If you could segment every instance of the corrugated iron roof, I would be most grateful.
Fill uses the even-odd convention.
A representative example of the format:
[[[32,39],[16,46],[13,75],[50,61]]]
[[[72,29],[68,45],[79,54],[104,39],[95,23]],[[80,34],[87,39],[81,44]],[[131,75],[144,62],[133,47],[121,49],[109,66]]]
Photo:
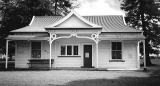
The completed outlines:
[[[140,32],[140,31],[125,25],[124,23],[123,16],[119,15],[111,15],[113,16],[109,15],[107,16],[84,16],[84,18],[85,18],[91,22],[95,23],[99,25],[103,26],[102,32]]]
[[[48,32],[43,28],[46,26],[54,23],[58,21],[64,17],[61,16],[35,16],[31,24],[28,26],[15,30],[11,31],[12,32]]]
[[[107,15],[109,16],[105,15],[107,16],[83,16],[85,19],[89,21],[98,25],[102,26],[103,30],[102,28],[102,32],[142,32],[142,31],[134,29],[134,28],[129,27],[125,25],[123,20],[123,16],[115,15],[116,16]],[[11,31],[12,32],[47,32],[44,28],[44,27],[52,24],[58,21],[64,17],[60,16],[35,16],[34,20],[32,21],[31,25],[15,30]]]

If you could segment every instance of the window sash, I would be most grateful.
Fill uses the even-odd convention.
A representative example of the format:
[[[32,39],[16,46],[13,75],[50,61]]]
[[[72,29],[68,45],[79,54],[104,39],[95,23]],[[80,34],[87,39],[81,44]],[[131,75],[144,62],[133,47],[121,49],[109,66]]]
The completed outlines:
[[[112,50],[122,50],[122,43],[120,42],[112,42]]]
[[[60,45],[60,55],[64,55],[71,56],[69,55],[74,56],[78,55],[78,53],[79,49],[78,51],[79,47],[78,45]]]
[[[41,50],[41,43],[39,42],[32,42],[32,50]]]
[[[73,47],[73,55],[78,55],[78,46],[76,45],[74,46]]]
[[[112,42],[112,52],[111,50],[112,59],[122,59],[122,42]]]
[[[72,46],[71,45],[67,45],[67,55],[72,55]]]
[[[41,58],[41,50],[32,50],[32,58]]]
[[[32,42],[31,45],[31,58],[41,58],[41,42]]]
[[[112,51],[112,59],[122,59],[122,51]]]
[[[65,55],[66,50],[66,46],[61,46],[61,55]]]

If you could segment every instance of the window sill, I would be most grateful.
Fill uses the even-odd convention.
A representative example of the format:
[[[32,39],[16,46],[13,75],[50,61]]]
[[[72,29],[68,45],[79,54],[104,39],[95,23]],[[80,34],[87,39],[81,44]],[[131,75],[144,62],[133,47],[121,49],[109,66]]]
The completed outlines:
[[[60,57],[82,57],[80,56],[57,56]]]
[[[42,58],[40,58],[29,58],[32,60],[38,60]]]
[[[125,62],[125,60],[109,60],[109,62]]]

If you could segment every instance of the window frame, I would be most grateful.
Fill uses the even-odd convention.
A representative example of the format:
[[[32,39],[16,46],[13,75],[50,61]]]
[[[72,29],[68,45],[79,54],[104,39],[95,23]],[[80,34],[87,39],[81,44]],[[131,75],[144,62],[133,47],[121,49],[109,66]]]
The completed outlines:
[[[124,45],[124,42],[122,41],[111,41],[110,44],[110,62],[115,61],[116,62],[120,61],[124,62],[123,57],[124,53],[123,55],[124,48],[123,50],[124,46],[123,48]],[[121,42],[121,53],[121,59],[113,59],[112,56],[112,51],[117,51],[115,50],[112,50],[112,43],[115,42]],[[120,51],[120,50],[116,50],[118,51]]]
[[[80,54],[80,45],[78,44],[60,44],[59,47],[59,55],[62,56],[79,56]],[[67,55],[67,46],[71,46],[72,51],[71,54],[72,55]],[[74,46],[78,46],[78,55],[74,55]],[[61,55],[61,46],[65,46],[65,54],[63,55]]]
[[[30,47],[31,59],[41,59],[42,57],[42,42],[40,41],[31,41],[30,43]],[[40,52],[41,53],[40,56],[41,54],[40,58],[32,58],[32,43],[35,42],[40,42],[40,47],[41,45]]]

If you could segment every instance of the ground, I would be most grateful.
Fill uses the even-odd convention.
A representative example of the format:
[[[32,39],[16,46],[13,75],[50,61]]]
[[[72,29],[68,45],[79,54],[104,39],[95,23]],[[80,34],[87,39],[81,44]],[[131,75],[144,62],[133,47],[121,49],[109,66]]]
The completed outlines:
[[[152,62],[153,64],[157,64],[158,65],[148,67],[147,70],[148,71],[137,70],[139,71],[92,71],[74,70],[49,70],[29,71],[0,71],[0,86],[160,86],[160,59],[153,59]]]

